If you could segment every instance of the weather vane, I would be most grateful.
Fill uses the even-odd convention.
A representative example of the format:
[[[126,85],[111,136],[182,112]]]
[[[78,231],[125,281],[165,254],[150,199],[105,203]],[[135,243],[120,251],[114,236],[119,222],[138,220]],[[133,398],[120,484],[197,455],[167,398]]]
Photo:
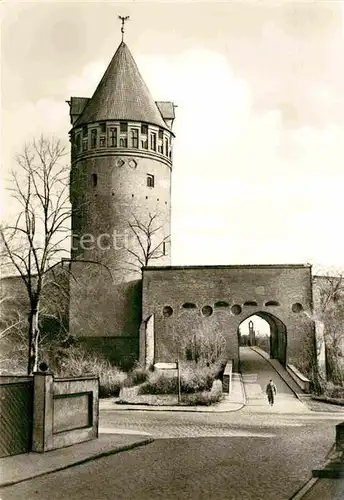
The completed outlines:
[[[118,17],[122,22],[121,32],[122,34],[122,41],[123,43],[124,35],[124,26],[125,22],[129,20],[130,18],[130,16],[118,16]]]

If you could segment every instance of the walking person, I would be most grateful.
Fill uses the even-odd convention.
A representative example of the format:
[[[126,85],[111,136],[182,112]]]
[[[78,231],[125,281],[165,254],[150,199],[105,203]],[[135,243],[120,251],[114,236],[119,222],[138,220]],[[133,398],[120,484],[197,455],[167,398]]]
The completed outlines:
[[[269,383],[268,383],[266,388],[266,392],[270,406],[273,406],[274,402],[274,398],[277,393],[277,390],[275,385],[272,379],[270,379]]]

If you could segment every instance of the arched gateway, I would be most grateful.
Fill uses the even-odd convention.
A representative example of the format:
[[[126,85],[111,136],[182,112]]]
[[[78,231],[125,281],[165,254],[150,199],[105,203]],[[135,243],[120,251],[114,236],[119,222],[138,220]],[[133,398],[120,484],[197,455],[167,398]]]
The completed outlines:
[[[149,351],[155,362],[174,361],[178,353],[179,340],[199,335],[211,338],[217,337],[225,342],[227,358],[233,360],[235,368],[239,365],[240,355],[238,330],[243,321],[255,315],[267,321],[270,327],[270,357],[279,360],[284,367],[287,363],[304,366],[314,345],[314,324],[312,320],[312,286],[310,265],[245,265],[237,266],[148,267],[143,269],[142,298],[142,326],[140,332],[140,361],[147,364],[144,353]],[[145,323],[150,316],[154,316],[154,334],[146,335]],[[152,344],[147,350],[147,342]]]
[[[270,358],[279,360],[282,365],[285,366],[287,358],[287,328],[285,324],[276,316],[268,312],[264,311],[258,311],[253,314],[255,315],[250,315],[241,322],[238,328],[239,346],[242,345],[240,341],[240,326],[243,322],[252,317],[257,316],[261,318],[267,322],[269,326],[270,330],[269,340],[268,347]],[[240,349],[239,351],[239,359],[240,357]]]

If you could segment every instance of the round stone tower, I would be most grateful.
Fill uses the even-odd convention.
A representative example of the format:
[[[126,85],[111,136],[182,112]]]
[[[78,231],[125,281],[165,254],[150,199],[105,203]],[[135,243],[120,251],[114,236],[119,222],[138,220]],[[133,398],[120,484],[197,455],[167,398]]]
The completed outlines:
[[[70,197],[72,208],[72,260],[88,261],[84,264],[72,264],[78,280],[71,279],[71,300],[70,321],[72,332],[90,338],[118,338],[113,343],[118,357],[133,356],[127,352],[120,354],[124,344],[134,345],[139,332],[141,267],[148,264],[169,265],[171,257],[170,232],[171,208],[172,132],[174,116],[174,106],[172,102],[155,102],[141,76],[134,60],[126,44],[121,42],[92,98],[72,97],[69,102],[72,127],[70,134],[71,146],[71,162]]]

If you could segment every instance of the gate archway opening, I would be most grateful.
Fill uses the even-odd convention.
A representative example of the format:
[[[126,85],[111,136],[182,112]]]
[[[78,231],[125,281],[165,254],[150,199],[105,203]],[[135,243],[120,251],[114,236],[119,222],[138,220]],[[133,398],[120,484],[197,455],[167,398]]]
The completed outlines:
[[[263,311],[259,311],[251,315],[241,322],[238,328],[239,358],[240,360],[240,347],[247,346],[256,346],[261,348],[267,352],[272,359],[277,359],[285,368],[286,364],[287,340],[287,329],[284,323],[278,318],[272,314]]]

